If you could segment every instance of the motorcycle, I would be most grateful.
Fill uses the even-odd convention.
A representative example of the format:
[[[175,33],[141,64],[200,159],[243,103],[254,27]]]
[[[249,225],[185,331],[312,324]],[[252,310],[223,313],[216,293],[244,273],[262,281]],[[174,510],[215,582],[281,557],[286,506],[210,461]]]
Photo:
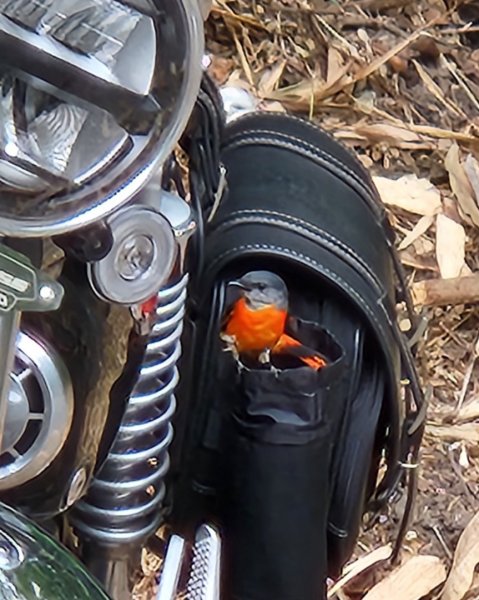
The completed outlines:
[[[400,488],[408,492],[406,515],[398,537],[398,549],[411,507],[425,406],[412,356],[422,324],[413,311],[385,215],[370,179],[351,154],[300,119],[259,114],[244,91],[218,90],[205,71],[203,23],[212,4],[207,0],[38,0],[0,2],[0,500],[0,597],[8,599],[129,598],[141,553],[163,525],[170,529],[156,598],[171,600],[182,590],[187,598],[259,600],[321,598],[327,576],[336,576],[351,554],[365,509],[380,510]],[[298,319],[295,332],[326,353],[329,363],[326,372],[304,389],[305,371],[296,365],[283,365],[294,401],[284,400],[285,381],[282,375],[267,382],[274,407],[264,402],[263,369],[239,376],[219,344],[228,283],[251,267],[273,269],[286,279]],[[309,210],[302,199],[316,194],[318,183],[327,187],[338,203]],[[407,337],[399,330],[394,312],[397,300],[404,302],[412,325]],[[297,398],[316,398],[309,414],[298,408]],[[321,299],[306,299],[305,286],[319,286]],[[345,225],[344,213],[353,207],[357,228]],[[280,466],[288,464],[297,475],[292,486]],[[245,388],[260,408],[242,405]],[[302,498],[300,511],[294,511],[294,494]],[[335,217],[325,224],[318,216],[331,212]]]

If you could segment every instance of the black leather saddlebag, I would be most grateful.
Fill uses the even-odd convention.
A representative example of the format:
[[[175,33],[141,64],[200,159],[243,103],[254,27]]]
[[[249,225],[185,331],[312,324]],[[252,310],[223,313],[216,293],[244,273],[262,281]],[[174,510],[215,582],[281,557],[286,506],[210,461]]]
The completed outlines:
[[[267,112],[245,116],[227,127],[222,153],[229,188],[218,206],[205,207],[206,234],[203,268],[191,291],[190,325],[185,347],[180,404],[187,406],[192,424],[183,447],[182,498],[189,498],[178,521],[214,518],[223,530],[225,545],[225,597],[240,600],[317,600],[323,595],[326,576],[337,576],[353,550],[363,515],[368,508],[378,509],[411,470],[402,466],[415,458],[422,431],[422,399],[408,341],[397,328],[396,303],[404,302],[411,307],[394,247],[394,237],[372,181],[359,162],[331,137],[305,120]],[[265,269],[279,274],[288,286],[293,327],[289,332],[326,355],[328,366],[318,374],[300,364],[287,364],[279,375],[259,369],[239,372],[230,354],[225,352],[219,336],[226,299],[226,283],[250,271]],[[410,384],[401,388],[405,376]]]

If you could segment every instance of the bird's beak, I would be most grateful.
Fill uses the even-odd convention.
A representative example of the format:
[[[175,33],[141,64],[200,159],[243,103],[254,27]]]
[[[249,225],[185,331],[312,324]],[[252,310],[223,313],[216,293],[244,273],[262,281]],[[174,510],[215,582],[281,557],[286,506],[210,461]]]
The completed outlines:
[[[247,290],[248,288],[243,284],[240,281],[234,280],[227,283],[227,287],[235,287],[243,290]]]

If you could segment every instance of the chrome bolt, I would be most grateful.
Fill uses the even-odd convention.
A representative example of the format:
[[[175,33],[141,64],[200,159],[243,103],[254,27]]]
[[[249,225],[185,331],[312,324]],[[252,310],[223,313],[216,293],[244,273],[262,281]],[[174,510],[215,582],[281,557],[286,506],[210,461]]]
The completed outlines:
[[[52,302],[55,298],[55,291],[48,285],[44,285],[40,287],[39,293],[40,297],[43,301],[48,302]]]
[[[133,234],[125,239],[118,252],[115,263],[115,267],[121,278],[127,281],[134,281],[139,279],[146,274],[152,265],[155,259],[156,250],[155,245],[151,238],[145,235]]]

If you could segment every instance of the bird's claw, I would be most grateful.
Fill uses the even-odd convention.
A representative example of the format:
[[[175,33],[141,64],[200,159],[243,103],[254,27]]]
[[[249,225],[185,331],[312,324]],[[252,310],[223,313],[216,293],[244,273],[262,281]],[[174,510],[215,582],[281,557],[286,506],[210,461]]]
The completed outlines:
[[[269,349],[265,349],[264,351],[259,354],[258,360],[260,364],[267,365],[271,366],[271,350]]]
[[[259,363],[263,365],[267,365],[276,378],[278,377],[281,371],[275,367],[272,363],[271,358],[271,349],[266,349],[259,355],[258,359]]]
[[[244,371],[249,371],[248,367],[242,363],[240,359],[238,358],[236,362],[237,362],[237,367],[239,375],[240,374]]]
[[[270,370],[271,370],[275,377],[276,378],[278,378],[281,372],[281,370],[275,367],[271,364],[270,366]]]
[[[220,335],[221,340],[225,343],[224,352],[231,352],[235,360],[239,361],[239,353],[236,346],[236,339],[232,336],[226,334],[222,333]]]
[[[230,352],[233,358],[237,364],[239,374],[240,373],[248,369],[242,362],[236,344],[236,340],[234,336],[230,336],[222,332],[220,335],[221,340],[225,343],[224,352]]]
[[[227,334],[223,332],[221,332],[220,335],[220,339],[228,345],[235,345],[236,341],[236,340],[235,336],[232,336]]]

